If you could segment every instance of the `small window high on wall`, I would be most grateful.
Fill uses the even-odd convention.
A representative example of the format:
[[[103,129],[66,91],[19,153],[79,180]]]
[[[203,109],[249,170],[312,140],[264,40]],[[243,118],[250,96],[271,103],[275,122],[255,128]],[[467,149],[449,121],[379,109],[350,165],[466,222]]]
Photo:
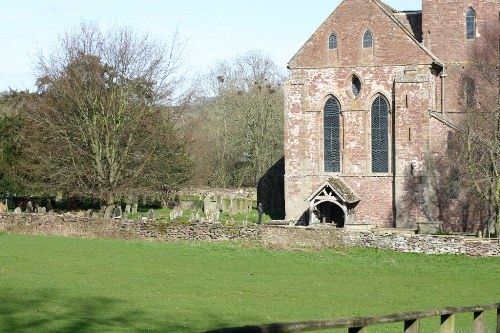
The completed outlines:
[[[361,82],[359,78],[355,75],[353,75],[351,81],[352,81],[351,84],[352,94],[353,92],[354,97],[357,97],[361,91]]]
[[[336,33],[332,32],[329,37],[329,49],[336,49],[337,47],[337,37]]]
[[[366,30],[363,36],[363,48],[372,48],[373,46],[373,36],[370,30]]]
[[[371,137],[372,159],[372,173],[385,173],[389,172],[389,105],[386,99],[382,95],[378,95],[372,104],[371,109]]]
[[[471,8],[470,7],[467,11],[466,16],[466,37],[468,40],[475,39],[476,37],[476,16],[475,11]]]
[[[325,172],[340,172],[340,105],[338,101],[335,97],[330,97],[325,104],[324,109],[324,168]]]

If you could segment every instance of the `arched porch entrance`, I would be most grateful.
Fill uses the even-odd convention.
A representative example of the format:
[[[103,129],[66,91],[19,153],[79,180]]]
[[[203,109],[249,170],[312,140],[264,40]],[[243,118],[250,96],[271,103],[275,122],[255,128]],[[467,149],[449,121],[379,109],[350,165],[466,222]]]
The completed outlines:
[[[341,179],[331,178],[319,186],[308,198],[309,204],[309,225],[320,224],[331,225],[342,229],[347,224],[355,222],[354,210],[360,200],[356,195]]]
[[[339,228],[343,228],[345,224],[345,213],[342,207],[339,206],[335,203],[327,201],[323,201],[325,202],[320,202],[317,206],[313,207],[313,211],[317,220],[321,223],[330,224]]]

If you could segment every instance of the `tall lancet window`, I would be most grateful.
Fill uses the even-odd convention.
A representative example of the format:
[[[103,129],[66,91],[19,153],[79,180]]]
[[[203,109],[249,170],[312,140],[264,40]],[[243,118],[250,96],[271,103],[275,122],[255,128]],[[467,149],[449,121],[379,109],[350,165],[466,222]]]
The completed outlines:
[[[371,108],[371,128],[372,162],[372,173],[385,173],[389,172],[389,106],[387,100],[382,95],[378,95],[374,101]]]
[[[324,107],[324,168],[325,172],[340,172],[340,105],[338,101],[335,97],[330,97],[327,101]]]
[[[332,32],[329,37],[329,49],[336,49],[337,47],[337,36],[335,32]]]
[[[475,11],[471,8],[470,7],[467,11],[466,16],[466,37],[468,40],[475,39],[476,37],[476,16]]]

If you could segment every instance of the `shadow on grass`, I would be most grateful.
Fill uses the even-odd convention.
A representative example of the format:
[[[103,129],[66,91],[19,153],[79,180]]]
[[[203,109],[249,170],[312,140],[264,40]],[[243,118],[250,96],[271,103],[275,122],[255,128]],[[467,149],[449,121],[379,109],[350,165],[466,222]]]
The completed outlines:
[[[127,309],[125,301],[103,297],[97,297],[81,298],[58,295],[50,291],[37,291],[30,294],[24,294],[2,290],[0,294],[0,332],[122,332],[190,332],[188,327],[164,327],[160,322],[148,317],[144,312]]]

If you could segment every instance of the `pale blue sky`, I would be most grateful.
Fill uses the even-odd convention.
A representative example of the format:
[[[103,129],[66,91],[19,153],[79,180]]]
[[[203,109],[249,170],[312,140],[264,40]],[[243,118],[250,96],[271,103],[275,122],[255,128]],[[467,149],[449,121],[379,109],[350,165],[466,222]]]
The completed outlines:
[[[341,0],[81,0],[0,0],[0,91],[7,90],[9,86],[16,89],[32,89],[35,80],[32,73],[33,59],[39,49],[48,50],[57,40],[58,35],[83,21],[94,21],[104,28],[111,26],[129,26],[141,32],[146,32],[157,38],[170,38],[176,29],[186,44],[184,64],[193,72],[202,72],[219,60],[231,59],[252,49],[260,49],[269,55],[280,68],[285,68],[288,61],[309,37],[338,5]],[[384,2],[399,10],[421,10],[421,0],[388,0]]]

